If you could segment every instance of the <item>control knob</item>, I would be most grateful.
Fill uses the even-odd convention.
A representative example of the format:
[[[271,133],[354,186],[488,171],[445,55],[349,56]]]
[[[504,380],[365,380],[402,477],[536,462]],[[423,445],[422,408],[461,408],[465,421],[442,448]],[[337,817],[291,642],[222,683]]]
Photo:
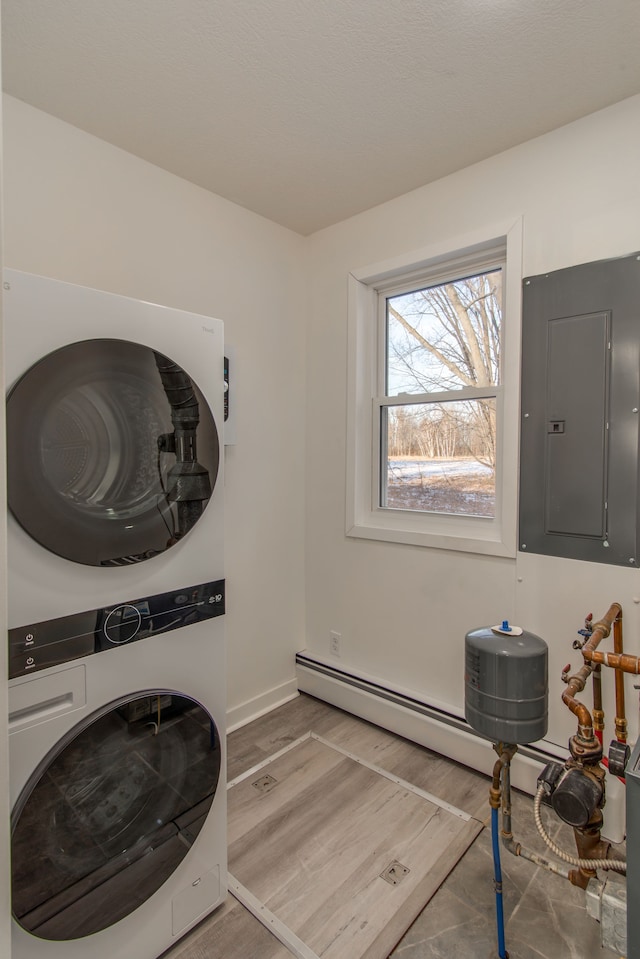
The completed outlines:
[[[124,604],[111,610],[107,616],[103,626],[104,635],[109,642],[115,645],[122,645],[132,640],[139,631],[141,624],[141,615],[139,610],[131,604]]]

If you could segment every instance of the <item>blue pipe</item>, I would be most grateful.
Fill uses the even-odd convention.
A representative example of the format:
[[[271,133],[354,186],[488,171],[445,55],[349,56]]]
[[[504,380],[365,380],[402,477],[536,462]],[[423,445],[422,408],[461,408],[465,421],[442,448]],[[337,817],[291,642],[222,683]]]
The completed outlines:
[[[496,896],[496,912],[498,947],[498,953],[499,959],[508,959],[508,954],[505,948],[504,923],[502,889],[502,881],[500,857],[498,813],[498,808],[491,808],[491,824],[494,872],[494,881]]]

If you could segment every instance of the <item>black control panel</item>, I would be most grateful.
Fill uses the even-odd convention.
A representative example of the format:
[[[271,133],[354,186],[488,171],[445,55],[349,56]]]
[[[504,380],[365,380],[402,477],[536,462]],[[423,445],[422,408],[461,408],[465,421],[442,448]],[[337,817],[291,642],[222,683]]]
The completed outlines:
[[[218,580],[150,596],[42,622],[9,629],[9,679],[14,678],[143,639],[151,637],[225,614],[225,580]]]
[[[224,358],[224,422],[228,421],[229,413],[229,399],[230,380],[229,359],[226,355]]]

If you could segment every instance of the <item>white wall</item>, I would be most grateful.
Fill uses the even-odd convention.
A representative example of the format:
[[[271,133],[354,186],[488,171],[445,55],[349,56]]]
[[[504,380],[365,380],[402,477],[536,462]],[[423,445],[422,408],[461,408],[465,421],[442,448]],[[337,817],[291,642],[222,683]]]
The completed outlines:
[[[4,122],[5,192],[5,266],[222,318],[227,340],[235,349],[237,368],[237,446],[227,448],[225,470],[226,523],[227,631],[229,650],[228,713],[232,724],[293,692],[293,654],[303,644],[304,426],[304,242],[301,237],[10,97],[5,98]]]
[[[630,651],[640,653],[639,631],[640,571],[522,555],[512,560],[345,538],[345,449],[347,374],[347,275],[351,271],[473,232],[495,222],[524,217],[523,275],[532,275],[592,260],[623,255],[640,248],[640,97],[635,97],[318,233],[308,240],[311,274],[310,316],[307,339],[307,648],[310,653],[458,709],[463,706],[463,653],[465,631],[509,618],[546,638],[550,645],[550,738],[563,745],[576,726],[559,699],[562,688],[558,674],[567,662],[580,663],[570,644],[586,613],[603,614],[613,600],[623,603],[626,643]],[[330,657],[329,630],[342,633],[340,660]],[[605,678],[605,708],[612,724],[614,711],[608,692],[614,686],[611,672]],[[629,677],[629,709],[636,728],[637,697]]]
[[[561,667],[575,657],[570,643],[586,612],[600,615],[614,599],[624,604],[626,645],[638,653],[640,581],[638,571],[520,555],[517,561],[345,538],[345,463],[347,274],[352,270],[481,229],[483,225],[524,216],[524,276],[639,249],[640,97],[636,97],[304,239],[13,99],[5,101],[5,264],[9,266],[224,318],[240,366],[239,445],[227,451],[227,570],[229,589],[230,701],[232,721],[239,721],[291,690],[294,651],[306,645],[313,654],[329,657],[329,629],[342,632],[342,664],[459,709],[463,702],[462,650],[466,630],[507,617],[544,636],[551,645],[552,696],[551,737],[563,743],[574,726],[552,692]],[[306,442],[306,534],[304,451]]]

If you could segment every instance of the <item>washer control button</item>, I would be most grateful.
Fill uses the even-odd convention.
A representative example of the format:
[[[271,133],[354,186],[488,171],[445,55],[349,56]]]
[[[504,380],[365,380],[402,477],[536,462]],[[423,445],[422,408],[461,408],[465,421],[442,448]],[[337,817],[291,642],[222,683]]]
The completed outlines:
[[[103,627],[104,634],[108,641],[115,645],[122,645],[132,640],[139,631],[141,624],[141,614],[137,608],[129,603],[115,608],[108,614]]]

